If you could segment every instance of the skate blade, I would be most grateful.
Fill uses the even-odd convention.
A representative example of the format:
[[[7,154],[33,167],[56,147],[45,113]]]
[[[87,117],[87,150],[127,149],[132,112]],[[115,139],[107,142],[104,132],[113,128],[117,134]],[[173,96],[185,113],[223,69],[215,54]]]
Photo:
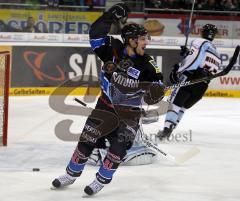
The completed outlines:
[[[57,188],[53,186],[51,186],[50,189],[53,190],[57,190]]]
[[[64,187],[57,187],[51,186],[50,189],[53,190],[58,190],[66,188]]]
[[[94,193],[93,195],[89,195],[85,193],[82,195],[82,198],[90,198],[94,196]]]

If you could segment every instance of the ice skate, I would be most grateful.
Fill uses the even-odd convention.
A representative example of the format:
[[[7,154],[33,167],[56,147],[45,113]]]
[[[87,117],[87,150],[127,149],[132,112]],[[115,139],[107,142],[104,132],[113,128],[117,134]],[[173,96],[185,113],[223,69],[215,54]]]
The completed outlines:
[[[170,137],[171,133],[173,132],[174,126],[172,125],[171,124],[170,128],[164,127],[164,129],[163,130],[158,132],[156,136],[161,140],[163,140],[169,137]]]
[[[53,180],[51,189],[53,190],[56,189],[64,187],[70,185],[74,183],[76,179],[76,177],[73,177],[68,174],[63,174],[65,175],[60,176],[57,178]]]
[[[104,186],[104,184],[100,183],[96,178],[93,182],[84,188],[84,191],[86,195],[84,196],[90,196],[94,195],[100,191]]]

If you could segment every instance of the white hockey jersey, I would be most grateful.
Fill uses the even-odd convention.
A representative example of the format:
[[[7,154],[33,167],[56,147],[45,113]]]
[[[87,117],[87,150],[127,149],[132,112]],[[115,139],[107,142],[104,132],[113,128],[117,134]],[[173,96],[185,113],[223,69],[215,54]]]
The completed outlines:
[[[195,70],[199,68],[204,68],[210,72],[211,74],[215,74],[218,71],[221,61],[219,54],[218,54],[215,46],[211,41],[201,38],[192,41],[189,54],[183,59],[177,72],[181,74],[187,71],[191,71]]]

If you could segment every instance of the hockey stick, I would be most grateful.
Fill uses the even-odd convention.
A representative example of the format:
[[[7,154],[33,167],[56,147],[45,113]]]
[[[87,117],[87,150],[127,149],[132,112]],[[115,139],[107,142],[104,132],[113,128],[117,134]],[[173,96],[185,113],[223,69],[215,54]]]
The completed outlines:
[[[193,0],[191,11],[189,20],[188,27],[186,35],[185,44],[184,46],[187,47],[187,44],[190,32],[191,32],[191,25],[193,13],[195,4],[195,0]]]
[[[170,89],[173,89],[178,88],[195,84],[202,82],[211,80],[217,77],[223,76],[229,73],[230,71],[233,67],[237,60],[240,50],[240,46],[238,45],[235,49],[234,53],[231,59],[230,60],[229,64],[221,71],[213,75],[208,76],[201,78],[195,79],[193,80],[180,82],[175,84],[171,85],[165,87],[164,91],[166,91]],[[134,96],[129,96],[128,100],[129,99],[136,98],[138,96],[142,96],[146,91],[142,90],[144,91],[137,92],[139,93],[134,94]]]
[[[200,152],[196,147],[192,148],[183,154],[180,155],[176,157],[166,152],[159,148],[155,145],[149,140],[148,136],[146,136],[143,132],[143,130],[141,124],[140,122],[140,129],[139,127],[141,138],[145,144],[147,146],[155,150],[163,156],[168,160],[172,162],[177,165],[178,165],[182,164],[190,159]],[[75,97],[73,100],[82,105],[87,107],[87,104]]]
[[[213,79],[217,77],[223,76],[229,73],[230,71],[233,67],[236,62],[237,59],[240,51],[240,46],[238,45],[235,49],[234,53],[231,59],[230,60],[229,64],[221,71],[220,72],[213,75],[208,76],[201,78],[189,81],[183,82],[179,82],[179,83],[168,86],[165,87],[165,90],[173,89],[177,88],[191,85],[205,81],[208,81]]]
[[[153,149],[163,156],[165,158],[173,163],[177,165],[180,165],[184,163],[192,158],[197,155],[200,151],[197,147],[193,147],[184,153],[178,156],[174,156],[164,151],[157,146],[153,143],[150,140],[146,134],[144,134],[142,126],[140,124],[140,131],[141,137],[146,146]]]

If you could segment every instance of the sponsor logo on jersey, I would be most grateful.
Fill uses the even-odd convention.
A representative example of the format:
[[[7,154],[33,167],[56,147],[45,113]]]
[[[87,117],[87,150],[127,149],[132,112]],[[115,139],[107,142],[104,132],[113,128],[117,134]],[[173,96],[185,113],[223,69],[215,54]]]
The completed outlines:
[[[127,71],[127,74],[132,77],[136,79],[138,79],[140,74],[140,71],[132,67],[129,67]]]
[[[121,74],[119,74],[115,72],[114,71],[112,78],[113,76],[113,81],[116,83],[125,87],[136,88],[138,88],[139,82],[139,80],[131,79],[126,77]]]
[[[155,68],[156,73],[161,73],[160,67],[158,66],[157,65],[154,60],[151,60],[149,61],[151,65]]]

